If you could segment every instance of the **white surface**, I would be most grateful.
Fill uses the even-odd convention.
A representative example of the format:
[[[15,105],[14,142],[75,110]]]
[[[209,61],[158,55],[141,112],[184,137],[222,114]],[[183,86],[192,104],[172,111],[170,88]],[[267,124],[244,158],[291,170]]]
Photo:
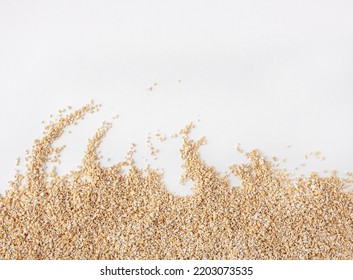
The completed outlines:
[[[353,133],[351,127],[353,116],[353,1],[343,1],[121,1],[0,1],[0,123],[2,131],[0,139],[0,191],[4,190],[12,176],[17,155],[23,158],[26,149],[30,148],[34,138],[40,137],[42,129],[41,120],[49,120],[49,115],[68,105],[79,107],[93,98],[104,106],[101,112],[89,117],[58,142],[69,145],[63,156],[61,173],[74,168],[79,162],[88,139],[103,120],[112,120],[113,115],[120,114],[102,146],[103,155],[115,161],[122,160],[132,142],[137,143],[139,152],[136,157],[140,166],[146,163],[141,157],[146,155],[146,135],[159,129],[169,135],[189,122],[201,119],[193,133],[193,137],[207,135],[208,143],[201,151],[203,158],[220,171],[226,170],[228,165],[242,160],[233,150],[239,141],[245,149],[260,148],[265,154],[288,158],[283,166],[292,169],[302,163],[304,154],[319,149],[326,158],[325,162],[307,161],[310,170],[338,169],[341,173],[353,169]],[[178,151],[180,142],[173,141],[156,145],[160,149],[159,160],[152,163],[166,169],[166,183],[169,189],[181,193],[187,193],[187,187],[178,186],[178,177],[181,172]],[[156,82],[157,86],[150,93],[147,88]]]

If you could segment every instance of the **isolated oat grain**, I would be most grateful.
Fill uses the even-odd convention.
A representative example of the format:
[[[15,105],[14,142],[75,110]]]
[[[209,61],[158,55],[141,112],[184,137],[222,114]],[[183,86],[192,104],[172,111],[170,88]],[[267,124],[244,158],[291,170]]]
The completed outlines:
[[[142,170],[133,165],[132,157],[136,147],[132,146],[125,161],[118,162],[109,167],[101,167],[97,149],[112,124],[104,123],[88,142],[82,163],[77,169],[60,176],[54,170],[46,172],[46,164],[55,153],[60,154],[61,148],[56,149],[51,146],[62,134],[65,128],[83,118],[85,114],[95,112],[100,107],[92,102],[80,109],[61,117],[57,122],[47,125],[41,139],[36,140],[27,161],[25,174],[16,174],[4,196],[0,196],[0,259],[353,259],[353,192],[341,192],[346,183],[334,173],[327,177],[319,177],[315,172],[307,177],[301,176],[293,179],[288,172],[280,169],[257,150],[244,153],[249,163],[232,165],[229,170],[242,181],[241,187],[231,187],[226,176],[222,175],[202,160],[198,150],[200,146],[205,144],[205,137],[195,141],[188,136],[193,124],[180,131],[183,143],[180,153],[183,161],[183,180],[192,180],[194,187],[193,195],[187,196],[173,195],[166,190],[161,173],[150,168]],[[130,166],[127,175],[122,170],[122,166]]]

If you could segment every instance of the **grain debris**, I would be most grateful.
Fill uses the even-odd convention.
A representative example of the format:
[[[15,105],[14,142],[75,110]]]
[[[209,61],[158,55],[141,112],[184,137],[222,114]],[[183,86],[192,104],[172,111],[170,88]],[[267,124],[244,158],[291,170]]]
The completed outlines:
[[[131,158],[137,147],[133,144],[127,158],[108,167],[100,165],[98,149],[111,125],[105,122],[89,140],[80,166],[66,174],[58,175],[54,169],[47,173],[46,166],[53,154],[62,152],[53,148],[54,141],[61,137],[65,128],[84,118],[85,114],[97,111],[100,107],[92,102],[82,108],[62,116],[59,120],[47,125],[42,138],[35,141],[26,163],[26,170],[24,174],[17,173],[9,185],[10,189],[0,196],[0,259],[223,259],[353,259],[353,192],[345,191],[346,183],[333,172],[328,176],[320,177],[315,171],[308,176],[293,177],[284,169],[280,169],[257,150],[244,153],[248,161],[242,164],[233,164],[228,171],[241,180],[241,187],[230,187],[227,176],[222,175],[213,167],[204,162],[198,150],[205,142],[205,138],[193,141],[189,135],[193,125],[188,126],[178,134],[183,139],[180,154],[183,161],[183,180],[191,180],[194,186],[192,195],[180,196],[169,193],[164,185],[162,173],[149,167],[143,170],[136,167]],[[129,166],[128,173],[123,172],[123,166]]]

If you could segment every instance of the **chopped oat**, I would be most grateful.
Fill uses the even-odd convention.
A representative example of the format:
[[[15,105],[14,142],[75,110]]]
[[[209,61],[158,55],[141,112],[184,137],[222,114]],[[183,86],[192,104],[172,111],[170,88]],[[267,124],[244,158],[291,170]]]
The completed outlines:
[[[205,144],[205,138],[194,141],[189,137],[190,127],[180,133],[183,143],[180,152],[184,172],[181,181],[192,180],[194,188],[191,196],[180,196],[169,193],[163,184],[163,172],[149,167],[143,170],[136,167],[132,161],[132,156],[137,147],[133,143],[126,160],[107,167],[101,166],[97,150],[112,124],[104,123],[88,142],[81,166],[65,175],[58,175],[54,167],[48,174],[45,166],[55,152],[60,153],[60,148],[52,148],[54,141],[61,137],[65,128],[83,118],[85,114],[97,111],[99,107],[92,102],[82,108],[64,116],[46,127],[42,138],[35,141],[26,164],[25,175],[16,174],[4,196],[0,195],[0,259],[169,259],[353,259],[353,191],[342,191],[347,184],[333,172],[328,177],[319,177],[317,173],[294,178],[284,169],[280,169],[257,149],[244,154],[249,162],[230,166],[229,171],[241,181],[241,187],[230,187],[227,177],[205,163],[198,151],[200,146]],[[130,166],[127,174],[123,172],[123,166]]]

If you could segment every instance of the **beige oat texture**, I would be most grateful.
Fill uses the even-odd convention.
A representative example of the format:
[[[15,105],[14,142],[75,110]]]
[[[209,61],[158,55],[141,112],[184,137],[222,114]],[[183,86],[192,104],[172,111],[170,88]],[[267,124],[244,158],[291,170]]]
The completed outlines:
[[[197,149],[206,142],[204,138],[196,141],[189,139],[189,126],[182,134],[183,145],[180,151],[183,162],[184,180],[192,180],[194,187],[193,195],[187,196],[173,195],[166,190],[161,173],[149,168],[142,170],[135,166],[130,158],[107,167],[101,167],[97,150],[104,136],[111,125],[105,122],[89,141],[81,165],[71,172],[60,176],[54,171],[47,173],[45,167],[52,154],[61,151],[52,148],[54,141],[60,137],[66,127],[83,118],[85,114],[96,111],[99,107],[92,103],[76,111],[61,117],[58,121],[47,126],[41,139],[35,141],[27,162],[25,175],[17,173],[10,184],[11,189],[0,197],[0,259],[7,259],[353,259],[353,205],[351,192],[342,191],[346,184],[334,172],[328,177],[319,177],[315,172],[307,177],[292,178],[286,171],[279,169],[258,150],[245,153],[249,163],[232,165],[229,170],[242,181],[241,186],[231,188],[227,178],[203,161]],[[125,174],[121,167],[129,165],[129,171]],[[129,155],[135,151],[134,145]]]

